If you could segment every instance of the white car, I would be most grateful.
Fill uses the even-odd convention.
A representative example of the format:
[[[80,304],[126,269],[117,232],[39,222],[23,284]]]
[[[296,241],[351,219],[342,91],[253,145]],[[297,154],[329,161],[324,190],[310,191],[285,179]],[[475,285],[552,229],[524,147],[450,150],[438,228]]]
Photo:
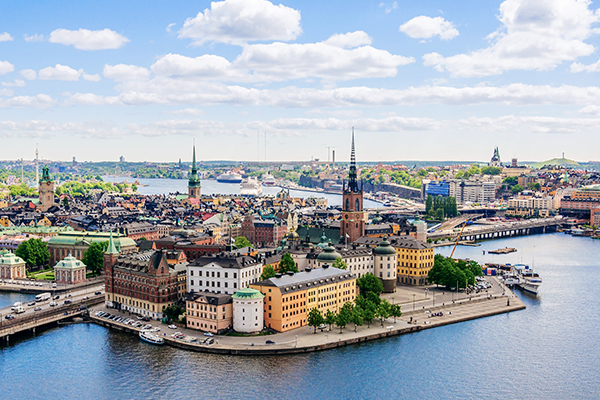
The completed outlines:
[[[171,329],[177,329],[177,326],[172,324],[173,325],[169,325],[168,328]]]

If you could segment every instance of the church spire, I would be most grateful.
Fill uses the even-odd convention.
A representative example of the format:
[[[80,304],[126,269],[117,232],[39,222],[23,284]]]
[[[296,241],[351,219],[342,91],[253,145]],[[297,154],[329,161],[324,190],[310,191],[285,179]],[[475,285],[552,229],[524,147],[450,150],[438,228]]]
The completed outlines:
[[[105,254],[117,254],[119,253],[114,243],[112,231],[110,233],[108,247],[106,251],[105,250]]]
[[[352,129],[352,136],[351,153],[351,157],[349,175],[349,179],[346,190],[352,192],[359,192],[357,173],[355,155],[354,127]]]
[[[193,151],[193,158],[191,171],[189,175],[189,180],[188,187],[200,187],[200,180],[198,176],[198,173],[196,163],[195,141],[194,140]]]

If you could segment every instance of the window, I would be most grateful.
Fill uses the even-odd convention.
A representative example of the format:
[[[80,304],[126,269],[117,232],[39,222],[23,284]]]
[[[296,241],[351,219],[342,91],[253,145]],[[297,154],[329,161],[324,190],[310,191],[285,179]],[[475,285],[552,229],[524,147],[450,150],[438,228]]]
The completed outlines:
[[[194,280],[191,280],[190,283],[192,287],[194,284]]]

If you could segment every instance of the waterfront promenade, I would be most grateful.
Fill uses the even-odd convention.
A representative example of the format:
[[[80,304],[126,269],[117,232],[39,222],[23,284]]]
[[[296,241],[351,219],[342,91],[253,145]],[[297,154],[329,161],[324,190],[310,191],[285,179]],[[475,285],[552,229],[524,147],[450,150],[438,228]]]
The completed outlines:
[[[234,355],[274,355],[313,352],[416,332],[427,329],[524,309],[525,305],[507,288],[500,284],[495,278],[490,278],[494,285],[490,293],[483,293],[479,296],[470,297],[460,293],[458,295],[447,292],[436,295],[434,307],[432,295],[425,296],[426,292],[421,288],[401,287],[396,293],[385,295],[389,301],[393,295],[396,304],[402,304],[403,315],[394,322],[393,317],[383,321],[383,327],[379,320],[374,320],[370,326],[360,326],[354,331],[354,325],[350,324],[341,331],[335,327],[314,333],[312,328],[307,326],[283,333],[261,336],[236,337],[230,336],[215,336],[215,343],[209,346],[171,338],[171,334],[177,331],[189,336],[196,337],[201,341],[205,338],[202,332],[184,328],[169,330],[166,325],[154,321],[150,324],[160,328],[159,335],[164,338],[167,345],[199,352]],[[100,310],[127,317],[128,313],[122,313],[96,306],[91,314],[92,320],[98,324],[137,335],[140,329],[94,316],[95,311]],[[440,313],[444,316],[429,317],[430,313]],[[417,295],[420,290],[422,299],[417,299]],[[267,339],[275,343],[267,344]]]

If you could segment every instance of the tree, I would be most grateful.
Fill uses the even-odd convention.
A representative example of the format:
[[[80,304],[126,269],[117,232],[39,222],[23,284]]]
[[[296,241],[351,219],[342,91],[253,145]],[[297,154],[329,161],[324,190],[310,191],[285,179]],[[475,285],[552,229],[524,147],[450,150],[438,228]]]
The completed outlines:
[[[279,264],[278,271],[280,273],[284,274],[288,272],[293,272],[295,273],[299,272],[298,270],[295,262],[290,254],[291,253],[288,253],[284,254]]]
[[[485,175],[500,175],[502,171],[502,169],[498,167],[488,166],[481,168],[481,173]]]
[[[167,318],[170,321],[174,321],[178,320],[179,316],[183,313],[183,309],[179,305],[173,304],[163,309],[163,313]]]
[[[82,258],[82,262],[86,265],[87,269],[92,272],[96,276],[101,273],[103,266],[103,254],[108,246],[108,242],[93,242],[84,253]]]
[[[516,194],[524,190],[524,188],[519,184],[515,184],[511,189],[511,191],[514,193],[512,194]]]
[[[381,325],[383,328],[383,322],[390,316],[389,312],[391,304],[386,300],[384,298],[379,304],[376,309],[375,316],[381,321]]]
[[[237,249],[239,249],[247,247],[252,247],[252,245],[246,237],[242,236],[239,236],[235,238],[234,245]]]
[[[370,328],[370,324],[373,320],[375,318],[376,312],[376,306],[373,302],[367,301],[365,305],[365,308],[362,309],[363,321],[367,323],[368,327],[369,328]]]
[[[357,329],[357,326],[362,326],[363,322],[363,311],[361,307],[357,306],[356,306],[352,308],[352,311],[349,322],[354,324],[354,330],[356,333]]]
[[[352,311],[353,307],[352,303],[348,302],[346,302],[342,307],[340,310],[339,314],[336,316],[336,320],[335,324],[340,328],[340,333],[342,333],[342,329],[349,323],[352,315]]]
[[[426,214],[428,214],[428,215],[432,212],[433,204],[433,199],[431,195],[428,195],[426,201]]]
[[[315,307],[316,308],[311,309],[308,315],[308,325],[314,328],[314,332],[316,335],[317,327],[318,327],[322,325],[325,321],[325,319],[322,315],[320,311]]]
[[[397,304],[392,304],[389,309],[389,315],[393,317],[394,317],[394,323],[396,323],[396,318],[401,316],[402,314],[401,310],[401,306]]]
[[[271,264],[267,264],[263,269],[260,279],[262,281],[270,278],[275,277],[276,273],[275,270]]]
[[[347,268],[347,263],[340,257],[338,257],[334,262],[332,266],[339,269],[346,270]]]
[[[68,208],[69,206],[69,201],[67,197],[64,197],[62,201],[62,203],[63,207]]]
[[[35,267],[40,266],[46,264],[50,257],[49,250],[48,252],[47,244],[40,239],[35,238],[22,242],[15,251],[15,255],[23,259],[26,263],[28,267]]]
[[[328,325],[329,325],[329,330],[331,330],[331,326],[336,323],[336,314],[330,310],[327,310],[327,311],[324,318],[324,322]]]
[[[380,280],[373,274],[368,273],[357,279],[356,283],[360,290],[360,292],[366,299],[369,293],[371,292],[379,296],[384,290],[383,286]]]

